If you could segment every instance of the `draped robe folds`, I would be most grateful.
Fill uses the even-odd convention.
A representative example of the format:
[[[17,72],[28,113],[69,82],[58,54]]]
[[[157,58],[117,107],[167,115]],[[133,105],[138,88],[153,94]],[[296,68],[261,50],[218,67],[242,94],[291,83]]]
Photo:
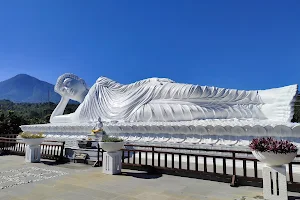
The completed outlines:
[[[203,119],[225,119],[236,118],[240,119],[247,118],[254,118],[261,119],[265,118],[263,114],[260,110],[260,107],[263,103],[257,91],[236,90],[187,84],[175,83],[168,79],[161,82],[154,78],[141,81],[127,85],[123,85],[116,82],[105,77],[100,77],[92,87],[82,103],[81,103],[75,113],[80,121],[98,121],[99,117],[104,121],[118,121],[137,122],[141,121],[145,122],[158,121],[179,121]]]

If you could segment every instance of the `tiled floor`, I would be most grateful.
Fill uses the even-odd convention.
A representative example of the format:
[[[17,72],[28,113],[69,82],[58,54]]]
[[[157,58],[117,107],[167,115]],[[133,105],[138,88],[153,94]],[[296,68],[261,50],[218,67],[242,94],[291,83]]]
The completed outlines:
[[[121,175],[107,175],[102,173],[100,168],[94,168],[88,165],[76,164],[73,163],[61,165],[47,165],[43,163],[28,164],[24,163],[24,158],[20,156],[2,156],[0,159],[0,176],[2,183],[4,189],[0,189],[0,200],[7,200],[82,200],[143,200],[177,200],[181,199],[188,200],[247,200],[262,199],[262,188],[246,187],[231,188],[228,184],[209,181],[164,175],[149,175],[145,173],[136,171],[124,170]],[[300,194],[296,193],[288,194],[296,197],[291,199],[300,199]],[[20,169],[18,172],[11,170]],[[13,184],[21,182],[23,184]]]

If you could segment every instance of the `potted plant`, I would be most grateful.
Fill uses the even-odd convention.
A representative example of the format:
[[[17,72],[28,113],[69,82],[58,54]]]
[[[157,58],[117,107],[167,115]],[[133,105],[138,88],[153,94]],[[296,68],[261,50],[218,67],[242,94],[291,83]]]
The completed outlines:
[[[103,135],[101,142],[99,142],[99,144],[102,149],[107,152],[114,152],[118,151],[123,148],[124,144],[124,143],[123,139],[122,139],[115,137],[110,137],[106,135],[104,137]]]
[[[261,137],[263,138],[254,138],[250,144],[249,146],[252,151],[252,153],[255,157],[258,160],[270,166],[278,166],[292,162],[297,155],[298,148],[295,145],[288,141],[284,140],[277,140],[273,138],[269,137],[267,138]]]
[[[25,154],[25,161],[28,162],[34,163],[35,162],[40,162],[41,152],[41,148],[40,146],[43,141],[44,141],[45,137],[42,133],[35,134],[33,133],[28,133],[24,132],[20,134],[21,139],[22,138],[26,145]]]
[[[38,134],[23,132],[19,135],[23,140],[24,142],[25,143],[30,146],[34,146],[39,145],[44,141],[45,137],[43,134],[44,133],[36,133]]]

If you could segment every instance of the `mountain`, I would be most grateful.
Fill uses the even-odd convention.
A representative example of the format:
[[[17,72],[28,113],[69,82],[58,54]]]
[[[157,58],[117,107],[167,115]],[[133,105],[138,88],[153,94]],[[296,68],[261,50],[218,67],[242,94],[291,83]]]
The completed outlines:
[[[0,99],[5,99],[10,100],[14,102],[21,103],[19,102],[34,103],[48,102],[48,100],[55,103],[59,102],[60,98],[60,95],[54,92],[54,85],[38,79],[29,75],[25,74],[19,74],[7,80],[0,82]]]

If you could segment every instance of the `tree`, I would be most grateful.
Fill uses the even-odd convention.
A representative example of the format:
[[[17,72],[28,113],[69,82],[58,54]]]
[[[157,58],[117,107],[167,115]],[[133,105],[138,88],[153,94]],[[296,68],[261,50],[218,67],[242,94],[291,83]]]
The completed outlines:
[[[300,120],[300,95],[298,94],[294,107],[294,115],[292,121],[293,122],[298,122],[299,124]]]
[[[21,132],[20,126],[25,123],[26,123],[25,119],[20,116],[19,116],[13,111],[9,111],[5,113],[1,111],[0,112],[0,133],[5,135],[18,134]]]

